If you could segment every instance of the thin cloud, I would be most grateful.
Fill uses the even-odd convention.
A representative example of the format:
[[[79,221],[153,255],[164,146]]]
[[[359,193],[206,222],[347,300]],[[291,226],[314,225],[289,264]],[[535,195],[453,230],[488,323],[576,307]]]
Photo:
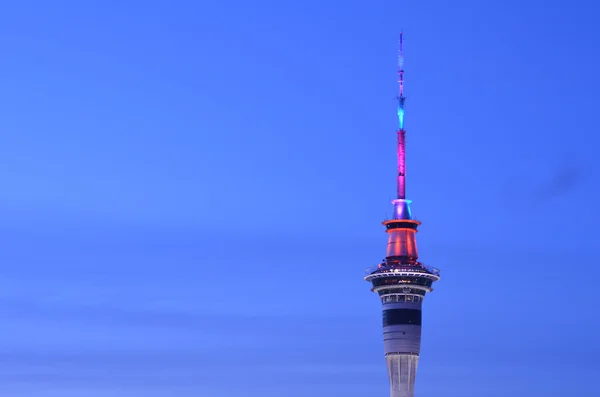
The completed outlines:
[[[261,389],[270,390],[291,387],[301,387],[307,384],[314,386],[332,386],[343,383],[347,387],[364,385],[379,376],[384,366],[383,361],[369,365],[356,356],[356,350],[345,353],[339,348],[301,348],[291,343],[285,348],[273,348],[241,347],[234,344],[202,353],[179,351],[134,351],[87,349],[69,353],[16,350],[3,353],[3,359],[0,363],[0,383],[4,386],[36,385],[52,388],[77,388],[94,390],[99,388],[116,387],[126,389],[170,390],[183,388],[200,389],[230,390],[240,385],[251,385],[253,390],[259,394]],[[328,360],[323,354],[323,350],[328,351]]]
[[[499,197],[503,204],[505,200],[531,201],[531,204],[537,205],[541,202],[552,200],[570,193],[580,188],[584,180],[585,171],[583,167],[572,164],[564,164],[555,169],[548,177],[541,177],[536,174],[526,175],[524,179],[514,176],[503,184],[503,188],[499,192]]]
[[[540,184],[534,192],[534,196],[538,199],[548,199],[558,197],[566,194],[578,188],[581,183],[583,171],[582,168],[571,165],[560,167],[555,173],[554,173],[550,179]]]

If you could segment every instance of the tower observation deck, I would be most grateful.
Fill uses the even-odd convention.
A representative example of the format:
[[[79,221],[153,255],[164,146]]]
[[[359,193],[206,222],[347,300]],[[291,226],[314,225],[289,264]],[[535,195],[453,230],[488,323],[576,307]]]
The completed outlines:
[[[425,265],[419,261],[416,239],[417,228],[422,223],[413,219],[410,208],[411,201],[405,198],[405,152],[404,103],[403,37],[401,32],[399,44],[398,80],[399,84],[398,107],[399,126],[397,133],[398,170],[397,179],[397,198],[392,201],[394,209],[392,218],[383,222],[388,236],[386,256],[378,266],[367,269],[364,279],[372,284],[372,291],[378,294],[382,303],[384,349],[390,384],[390,397],[414,397],[414,387],[420,351],[422,318],[422,305],[425,295],[433,290],[432,284],[440,279],[440,270]]]

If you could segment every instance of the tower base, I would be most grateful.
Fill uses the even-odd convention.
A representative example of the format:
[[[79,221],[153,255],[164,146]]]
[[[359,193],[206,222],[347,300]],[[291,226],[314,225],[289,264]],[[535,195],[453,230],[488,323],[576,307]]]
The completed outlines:
[[[387,354],[386,359],[390,383],[390,397],[414,397],[414,387],[419,357],[418,355],[410,354]]]

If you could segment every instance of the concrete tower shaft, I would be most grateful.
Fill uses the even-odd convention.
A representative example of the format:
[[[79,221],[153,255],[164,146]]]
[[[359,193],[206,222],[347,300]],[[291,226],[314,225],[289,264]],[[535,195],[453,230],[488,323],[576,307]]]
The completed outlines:
[[[388,373],[390,381],[390,397],[414,397],[414,386],[416,378],[419,356],[415,355],[399,354],[397,355],[390,355],[386,356],[386,360],[388,369]]]
[[[439,271],[407,258],[387,257],[383,263],[372,269],[368,269],[365,280],[371,282],[373,291],[379,294],[382,304],[382,321],[384,348],[390,383],[390,397],[414,397],[414,385],[420,352],[421,340],[422,312],[422,305],[425,295],[433,290],[431,285],[439,279]]]

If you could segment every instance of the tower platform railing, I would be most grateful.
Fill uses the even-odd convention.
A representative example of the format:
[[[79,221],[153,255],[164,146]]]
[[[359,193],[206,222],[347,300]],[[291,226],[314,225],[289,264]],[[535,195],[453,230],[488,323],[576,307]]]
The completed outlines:
[[[416,265],[395,265],[391,266],[387,265],[379,265],[365,269],[365,274],[368,275],[375,273],[397,273],[408,272],[417,273],[432,274],[439,277],[440,273],[440,270],[436,268],[422,264]]]

